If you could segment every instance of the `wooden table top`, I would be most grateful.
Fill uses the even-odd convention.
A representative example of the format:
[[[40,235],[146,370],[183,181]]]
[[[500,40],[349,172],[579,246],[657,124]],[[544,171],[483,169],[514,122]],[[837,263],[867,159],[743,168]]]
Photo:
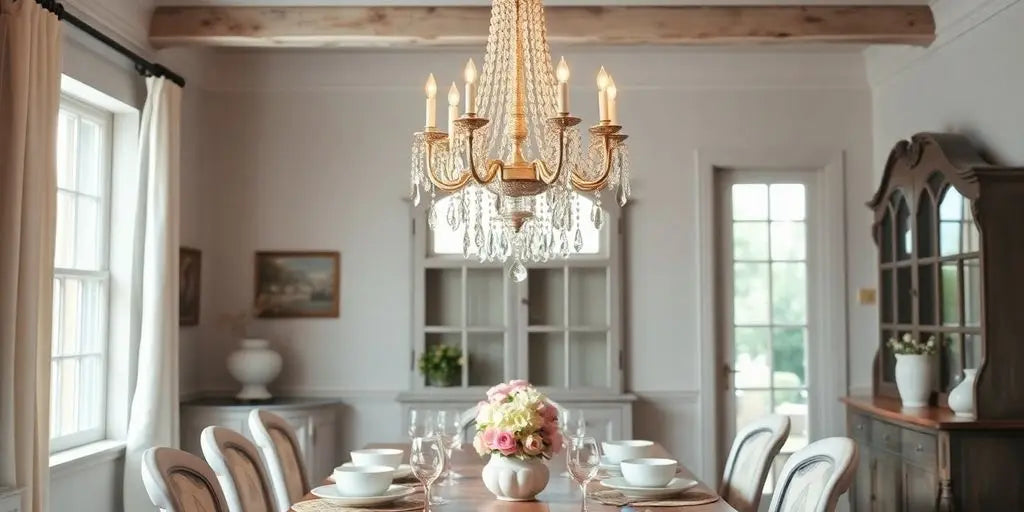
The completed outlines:
[[[446,498],[450,503],[433,507],[430,512],[579,512],[581,503],[579,486],[567,476],[561,476],[565,470],[564,454],[557,455],[548,463],[551,475],[548,485],[535,502],[508,502],[497,500],[485,487],[480,477],[485,461],[470,450],[456,451],[453,457],[453,470],[463,476],[452,486],[435,485],[432,489],[433,494]],[[730,506],[720,499],[712,504],[678,507],[658,507],[649,509],[656,512],[737,512]],[[587,508],[592,512],[609,512],[618,511],[620,507],[606,506],[590,498]],[[397,448],[405,450],[408,458],[408,444],[382,444],[374,443],[366,448]],[[671,457],[660,445],[656,445],[656,457]],[[680,476],[695,479],[691,471],[684,467]],[[697,489],[714,494],[716,493],[702,483]],[[312,494],[307,494],[302,501],[316,499]],[[591,490],[601,487],[595,482],[591,484]],[[630,506],[621,510],[636,510]]]

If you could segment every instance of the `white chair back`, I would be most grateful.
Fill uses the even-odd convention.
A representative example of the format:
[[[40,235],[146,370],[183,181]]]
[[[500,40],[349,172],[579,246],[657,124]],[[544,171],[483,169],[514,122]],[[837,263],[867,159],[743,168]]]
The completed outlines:
[[[200,440],[204,456],[216,474],[223,488],[229,512],[276,512],[276,507],[272,491],[261,461],[258,450],[254,444],[239,433],[223,427],[209,426],[202,431]]]
[[[757,512],[764,485],[773,461],[780,451],[789,433],[790,421],[788,417],[779,415],[770,415],[759,419],[748,425],[738,432],[733,442],[727,461],[719,494],[723,499],[739,512]]]
[[[278,512],[286,512],[310,490],[308,477],[302,457],[301,449],[293,428],[284,418],[270,412],[258,408],[251,411],[248,420],[248,425],[254,441],[259,448],[265,462]]]
[[[854,477],[858,456],[856,444],[850,439],[843,437],[821,439],[794,453],[785,464],[774,492],[768,512],[833,512],[836,508],[839,497],[848,490]]]
[[[164,512],[229,512],[223,491],[213,470],[205,461],[187,452],[170,448],[157,447],[148,449],[143,455],[141,469],[143,483],[155,507]]]

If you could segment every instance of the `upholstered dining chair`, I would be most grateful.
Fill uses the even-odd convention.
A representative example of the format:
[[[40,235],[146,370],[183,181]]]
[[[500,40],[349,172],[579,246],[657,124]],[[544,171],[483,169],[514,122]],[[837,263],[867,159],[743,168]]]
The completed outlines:
[[[843,437],[834,437],[817,441],[794,453],[785,464],[776,485],[769,512],[833,512],[836,508],[839,497],[848,490],[852,482],[857,464],[858,454],[856,444],[850,439]]]
[[[739,512],[757,512],[764,485],[773,461],[780,451],[789,434],[790,422],[789,417],[778,415],[770,415],[759,419],[748,425],[738,432],[733,442],[727,461],[719,493],[723,500],[728,503]]]
[[[285,419],[268,411],[256,408],[250,412],[248,420],[249,429],[256,444],[259,448],[265,462],[278,512],[287,512],[293,503],[297,502],[310,490],[308,477],[302,457],[301,449],[293,428]]]
[[[199,457],[177,449],[159,447],[148,449],[143,455],[141,471],[144,485],[155,507],[165,512],[229,512],[225,497],[216,475],[209,465]]]
[[[256,446],[242,435],[230,429],[216,426],[209,426],[202,431],[200,439],[202,450],[205,458],[216,474],[223,488],[229,512],[276,512],[276,503]]]

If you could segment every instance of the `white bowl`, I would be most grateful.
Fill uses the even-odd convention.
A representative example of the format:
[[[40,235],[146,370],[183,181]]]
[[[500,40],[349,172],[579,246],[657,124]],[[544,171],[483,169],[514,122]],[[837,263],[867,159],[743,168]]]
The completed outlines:
[[[610,441],[601,443],[605,455],[610,463],[615,464],[627,459],[634,459],[652,457],[654,442],[643,440],[621,440],[619,441]]]
[[[346,497],[369,497],[382,495],[392,484],[394,469],[389,466],[344,466],[335,468],[333,478],[340,495]]]
[[[657,488],[664,487],[675,477],[677,464],[676,460],[661,458],[639,458],[620,461],[620,469],[625,480],[632,486]]]
[[[358,466],[388,466],[394,468],[400,467],[404,452],[399,449],[380,448],[378,449],[364,449],[351,451],[350,454],[353,465]]]

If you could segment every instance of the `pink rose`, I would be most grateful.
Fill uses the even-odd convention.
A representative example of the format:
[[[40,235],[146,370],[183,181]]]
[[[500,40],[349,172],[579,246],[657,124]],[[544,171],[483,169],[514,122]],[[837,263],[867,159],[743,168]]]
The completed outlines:
[[[558,409],[553,405],[550,402],[544,401],[540,410],[542,417],[546,420],[553,420],[557,421],[558,415]]]
[[[552,453],[558,453],[563,445],[563,436],[559,430],[555,429],[551,434],[545,434],[548,441],[549,447],[549,451]]]
[[[484,445],[491,449],[497,449],[496,441],[499,431],[493,428],[486,428],[480,436]]]
[[[512,391],[508,384],[502,383],[494,386],[487,391],[487,398],[490,403],[499,403],[504,401]]]
[[[524,451],[527,455],[536,456],[542,453],[544,446],[542,438],[536,434],[532,434],[526,438],[523,444]]]
[[[508,394],[513,394],[530,386],[527,380],[518,379],[517,380],[513,380],[508,383],[509,389]]]
[[[491,446],[499,451],[506,456],[512,456],[517,450],[517,442],[512,432],[502,431],[497,434],[494,444]]]
[[[478,433],[474,438],[473,442],[473,446],[477,453],[482,456],[490,452],[490,448],[484,440],[483,433]]]

